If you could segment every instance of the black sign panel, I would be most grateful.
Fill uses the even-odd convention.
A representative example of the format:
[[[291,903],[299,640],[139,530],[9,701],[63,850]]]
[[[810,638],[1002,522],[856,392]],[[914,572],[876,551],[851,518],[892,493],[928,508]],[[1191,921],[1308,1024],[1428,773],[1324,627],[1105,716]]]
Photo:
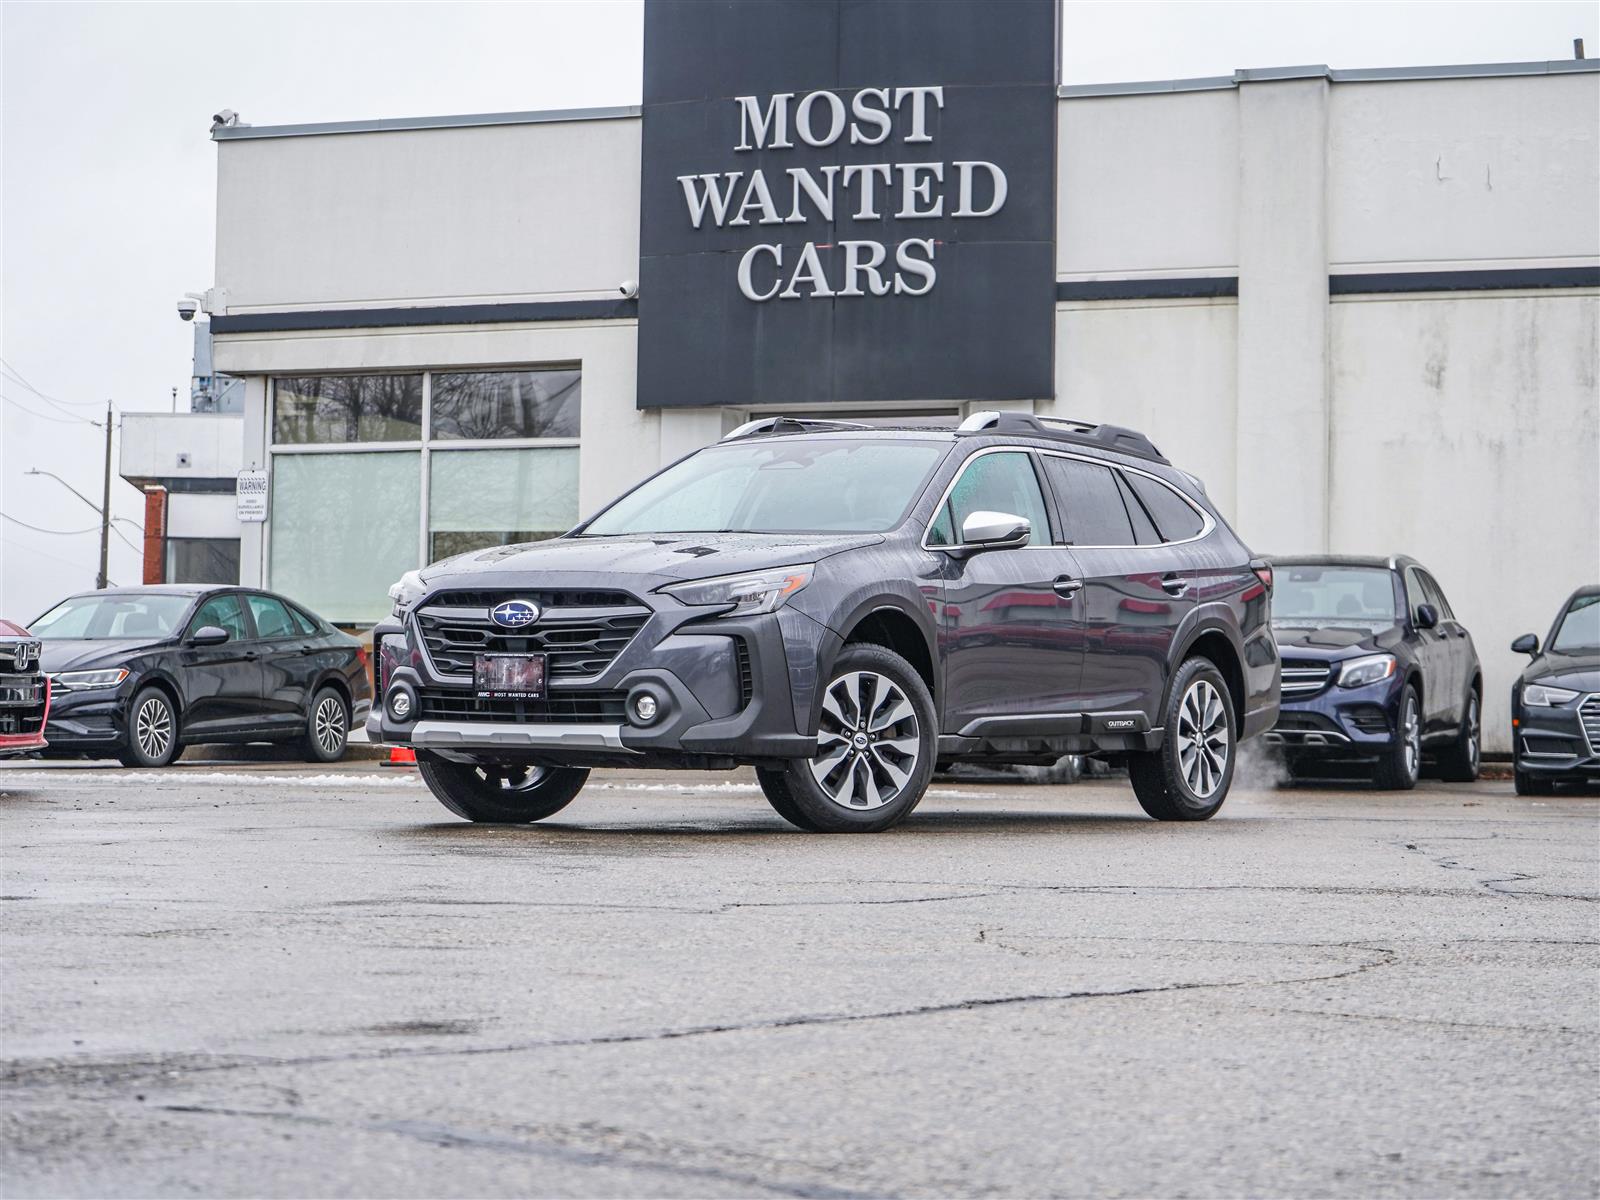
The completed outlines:
[[[1057,0],[646,0],[638,387],[638,407],[855,403],[895,400],[996,400],[1042,398],[1053,394]]]

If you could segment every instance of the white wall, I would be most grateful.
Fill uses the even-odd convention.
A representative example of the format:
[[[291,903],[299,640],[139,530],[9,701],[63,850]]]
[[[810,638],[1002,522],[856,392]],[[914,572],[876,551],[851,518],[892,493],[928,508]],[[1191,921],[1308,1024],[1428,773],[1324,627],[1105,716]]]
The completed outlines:
[[[1409,553],[1424,562],[1438,579],[1457,615],[1472,633],[1485,671],[1485,748],[1509,752],[1509,687],[1527,661],[1506,648],[1519,633],[1546,631],[1560,602],[1578,585],[1600,581],[1600,411],[1596,387],[1600,297],[1575,293],[1484,293],[1343,299],[1332,306],[1333,375],[1332,474],[1329,507],[1332,550],[1349,553]]]
[[[237,414],[129,413],[123,415],[118,473],[128,479],[197,478],[233,478],[240,469],[242,417]],[[178,467],[178,454],[189,454],[189,466]]]
[[[175,538],[240,538],[241,523],[237,520],[236,497],[231,494],[168,493],[166,535]]]
[[[1331,261],[1343,269],[1443,268],[1482,265],[1553,265],[1590,259],[1600,253],[1600,75],[1578,74],[1335,85],[1331,90],[1328,200]]]
[[[1233,89],[1185,94],[1101,97],[1064,101],[1058,107],[1057,270],[1060,278],[1232,274],[1238,259],[1238,96]]]
[[[618,296],[617,284],[638,274],[639,120],[635,118],[219,141],[216,286],[226,290],[227,312]]]

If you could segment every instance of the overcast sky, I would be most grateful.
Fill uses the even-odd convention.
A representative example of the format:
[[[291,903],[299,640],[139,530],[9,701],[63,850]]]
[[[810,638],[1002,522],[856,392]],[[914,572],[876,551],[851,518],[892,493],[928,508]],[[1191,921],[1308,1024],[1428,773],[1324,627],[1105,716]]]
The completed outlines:
[[[3,84],[0,354],[13,372],[0,389],[0,615],[29,621],[66,592],[93,586],[98,554],[97,513],[54,480],[23,474],[30,466],[55,472],[98,504],[104,435],[88,422],[109,397],[123,410],[168,410],[173,386],[187,399],[192,334],[174,315],[177,296],[212,284],[215,154],[208,133],[211,113],[228,106],[255,124],[638,103],[640,97],[641,8],[637,0],[476,4],[71,4],[8,2],[0,6]],[[1063,77],[1071,83],[1227,74],[1236,68],[1315,63],[1352,67],[1569,58],[1575,36],[1600,55],[1600,7],[1592,3],[1068,3],[1063,20]],[[143,498],[116,478],[112,506],[121,532],[137,545]],[[139,553],[113,537],[109,572],[116,583],[139,582]]]

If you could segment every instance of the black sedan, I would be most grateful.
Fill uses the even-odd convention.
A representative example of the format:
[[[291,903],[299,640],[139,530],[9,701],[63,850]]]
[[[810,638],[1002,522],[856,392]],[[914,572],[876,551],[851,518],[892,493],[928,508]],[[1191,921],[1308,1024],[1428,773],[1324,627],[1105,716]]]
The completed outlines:
[[[293,602],[272,594],[229,587],[168,585],[104,590],[71,596],[31,623],[52,687],[48,753],[117,757],[128,766],[163,766],[174,760],[184,744],[215,742],[296,741],[311,761],[332,763],[343,756],[351,721],[363,719],[371,703],[365,650],[357,641]]]
[[[1535,634],[1525,634],[1512,643],[1511,650],[1529,655],[1532,660],[1512,689],[1514,780],[1518,795],[1549,795],[1557,782],[1600,784],[1600,586],[1590,585],[1575,591],[1560,611],[1543,647]]]

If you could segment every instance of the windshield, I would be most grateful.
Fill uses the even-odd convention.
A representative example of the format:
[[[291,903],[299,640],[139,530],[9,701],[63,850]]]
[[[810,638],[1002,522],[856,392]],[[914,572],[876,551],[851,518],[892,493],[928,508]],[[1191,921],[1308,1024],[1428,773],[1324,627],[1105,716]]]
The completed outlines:
[[[1275,573],[1272,601],[1272,619],[1275,626],[1314,627],[1340,624],[1376,629],[1393,625],[1398,617],[1391,574],[1386,569],[1327,565],[1295,565],[1278,568]]]
[[[583,528],[581,536],[702,532],[794,533],[813,532],[867,533],[888,531],[900,523],[948,445],[930,442],[827,438],[800,440],[768,440],[715,446],[693,455],[625,495]]]
[[[1548,647],[1550,651],[1569,654],[1584,650],[1593,651],[1600,648],[1600,595],[1581,595],[1576,597],[1563,615],[1559,626]]]
[[[74,597],[65,601],[30,624],[31,631],[40,638],[104,640],[134,638],[160,638],[172,636],[192,602],[191,596],[165,594],[112,594]]]

